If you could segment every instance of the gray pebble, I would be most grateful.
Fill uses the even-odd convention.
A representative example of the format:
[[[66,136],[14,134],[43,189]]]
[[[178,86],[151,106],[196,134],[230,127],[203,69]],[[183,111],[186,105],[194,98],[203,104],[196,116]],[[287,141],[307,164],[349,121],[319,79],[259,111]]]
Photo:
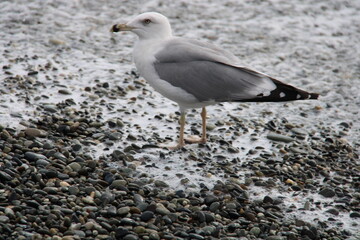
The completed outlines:
[[[267,135],[267,138],[271,140],[283,142],[288,143],[293,141],[296,140],[291,137],[275,133],[272,132]]]
[[[0,179],[4,181],[11,181],[13,178],[7,173],[3,171],[0,171]]]
[[[169,187],[169,185],[163,181],[159,180],[155,180],[154,185],[157,187],[162,188]]]
[[[189,236],[190,239],[195,239],[202,240],[206,238],[198,234],[192,233],[190,233]]]
[[[290,130],[296,134],[301,135],[307,135],[308,134],[304,129],[300,128],[293,128]]]
[[[71,92],[69,90],[65,89],[62,89],[58,90],[58,93],[65,95],[71,95]]]
[[[130,211],[130,207],[125,206],[127,207],[122,207],[117,210],[117,213],[120,215],[127,215]]]
[[[330,213],[333,215],[338,216],[339,215],[339,211],[334,208],[331,208],[329,209],[325,212]]]
[[[114,180],[111,184],[110,188],[111,186],[111,188],[115,188],[117,189],[126,185],[128,183],[124,180]]]
[[[28,128],[26,129],[25,130],[25,134],[30,137],[46,137],[47,135],[47,133],[43,130],[35,128]]]
[[[79,192],[80,191],[78,187],[76,186],[69,186],[68,190],[71,195],[77,195]]]
[[[146,211],[142,213],[140,217],[141,220],[145,222],[149,221],[150,219],[154,218],[154,213],[151,211]]]
[[[219,209],[220,205],[220,203],[218,202],[215,202],[211,203],[211,204],[209,208],[210,211],[213,212],[217,211]]]
[[[82,167],[81,166],[80,164],[76,162],[73,162],[69,164],[68,167],[70,167],[73,171],[78,172],[80,171]]]
[[[329,188],[325,188],[323,189],[318,193],[321,195],[327,198],[330,198],[335,196],[335,191]]]
[[[122,239],[125,240],[138,240],[139,239],[138,236],[137,236],[133,234],[129,234],[127,235]]]
[[[0,223],[8,223],[9,221],[9,217],[4,215],[0,215]]]
[[[261,229],[258,227],[254,227],[250,229],[250,234],[256,236],[256,237],[259,236],[260,232],[261,234]]]
[[[25,159],[29,160],[30,161],[35,161],[39,159],[47,159],[46,156],[42,155],[43,154],[39,154],[32,152],[26,152],[24,155]]]
[[[360,212],[352,212],[352,214],[351,212],[349,216],[352,218],[360,218]]]
[[[156,212],[162,215],[166,215],[171,213],[163,204],[159,203],[157,203],[156,206]]]
[[[50,163],[50,162],[44,159],[40,159],[36,161],[36,166],[39,167],[45,167],[49,165]]]
[[[206,226],[202,228],[202,230],[206,236],[207,234],[208,236],[213,234],[216,230],[216,227],[209,225],[210,226]]]

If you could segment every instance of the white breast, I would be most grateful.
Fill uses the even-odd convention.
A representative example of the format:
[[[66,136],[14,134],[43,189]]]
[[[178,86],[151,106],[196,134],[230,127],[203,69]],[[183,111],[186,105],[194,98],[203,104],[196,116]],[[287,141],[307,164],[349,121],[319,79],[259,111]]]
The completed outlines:
[[[185,110],[188,108],[192,108],[203,107],[212,103],[201,103],[192,95],[180,88],[172,85],[165,80],[167,79],[160,79],[154,68],[153,64],[156,60],[155,55],[164,45],[162,41],[141,40],[137,42],[134,48],[133,56],[136,67],[142,77],[157,91],[164,96],[175,102],[179,105],[180,109]]]

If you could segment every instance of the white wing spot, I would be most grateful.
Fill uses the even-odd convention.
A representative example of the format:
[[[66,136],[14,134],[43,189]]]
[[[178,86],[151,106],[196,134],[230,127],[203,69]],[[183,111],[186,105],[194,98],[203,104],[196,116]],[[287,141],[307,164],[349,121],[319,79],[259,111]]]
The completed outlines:
[[[297,94],[296,99],[300,99],[301,97],[301,95],[299,94]]]
[[[286,96],[287,95],[283,92],[280,93],[280,98],[282,98]]]

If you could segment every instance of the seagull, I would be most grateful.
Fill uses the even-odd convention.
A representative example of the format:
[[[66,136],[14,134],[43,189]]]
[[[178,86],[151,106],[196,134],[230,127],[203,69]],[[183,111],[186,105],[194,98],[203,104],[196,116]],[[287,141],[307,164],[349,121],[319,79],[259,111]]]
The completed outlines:
[[[111,27],[111,32],[129,31],[134,33],[139,37],[133,49],[133,58],[137,69],[141,76],[157,91],[165,97],[177,103],[180,110],[180,131],[177,145],[168,149],[175,149],[182,148],[185,144],[184,131],[186,111],[193,108],[202,108],[201,114],[202,122],[202,138],[190,139],[185,140],[190,143],[206,143],[206,106],[222,102],[274,102],[313,99],[318,99],[319,94],[307,92],[282,82],[264,74],[241,66],[240,59],[231,53],[209,43],[173,36],[171,26],[166,16],[156,12],[146,12],[137,16],[125,24],[116,24]]]

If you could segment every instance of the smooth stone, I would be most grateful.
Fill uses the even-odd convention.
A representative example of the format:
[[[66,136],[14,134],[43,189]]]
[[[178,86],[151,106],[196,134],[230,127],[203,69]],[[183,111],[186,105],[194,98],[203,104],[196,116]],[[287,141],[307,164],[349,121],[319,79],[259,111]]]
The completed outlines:
[[[123,218],[122,220],[121,218],[120,224],[125,225],[131,225],[133,226],[138,224],[132,219],[130,218]]]
[[[49,165],[50,163],[50,162],[44,159],[40,159],[36,161],[36,166],[39,167],[45,167]]]
[[[200,223],[206,222],[206,217],[204,213],[205,212],[199,211],[197,212],[196,213],[197,219],[198,219]]]
[[[10,181],[13,179],[9,174],[3,171],[0,171],[0,178],[1,180]]]
[[[121,239],[128,234],[129,234],[129,230],[126,228],[122,227],[118,227],[115,231],[116,240],[117,239]]]
[[[25,158],[26,159],[30,161],[35,161],[39,159],[47,159],[47,157],[41,154],[39,154],[32,152],[25,152],[24,156]]]
[[[352,218],[360,218],[360,213],[358,212],[352,212],[352,214],[351,212],[349,216]]]
[[[90,187],[87,187],[83,190],[87,193],[85,194],[91,194],[91,193],[96,191],[96,189],[92,186],[88,186]]]
[[[78,172],[80,171],[82,167],[81,166],[80,164],[76,162],[71,162],[73,163],[68,164],[68,168],[69,166],[73,171]]]
[[[1,215],[0,218],[0,223],[5,223],[9,222],[9,217],[4,215]]]
[[[335,191],[329,188],[325,188],[323,189],[318,193],[321,195],[327,198],[330,198],[335,196]]]
[[[42,189],[49,194],[57,194],[58,192],[58,188],[54,187],[46,187]]]
[[[144,203],[144,201],[143,197],[139,194],[134,194],[134,200],[136,205],[143,203]]]
[[[220,203],[218,202],[215,202],[211,203],[211,204],[209,208],[210,211],[213,212],[214,212],[219,209],[220,205]]]
[[[76,239],[72,236],[69,235],[65,236],[60,240],[74,240]]]
[[[29,200],[25,202],[27,203],[26,204],[31,207],[36,208],[38,208],[40,205],[37,201],[33,200]]]
[[[215,218],[213,214],[209,213],[205,213],[206,222],[209,223],[216,221],[215,220]]]
[[[298,147],[291,147],[289,148],[292,152],[302,154],[306,154],[307,152],[302,149]]]
[[[258,227],[255,227],[251,228],[249,232],[251,232],[249,233],[257,237],[261,233],[261,229]]]
[[[34,137],[46,137],[47,135],[48,134],[44,131],[36,128],[27,128],[26,130],[25,128],[25,133],[27,136]]]
[[[270,236],[265,239],[267,240],[287,240],[288,238],[284,236]]]
[[[10,218],[15,218],[15,212],[11,209],[13,208],[7,207],[6,207],[4,212],[6,213],[4,214]]]
[[[313,231],[306,227],[305,227],[301,230],[301,234],[302,236],[306,236],[311,239],[317,239],[317,235],[316,232]]]
[[[73,151],[80,151],[82,149],[82,145],[78,144],[75,144],[71,146]]]
[[[140,217],[141,220],[145,222],[149,221],[150,219],[154,218],[154,213],[151,211],[146,211],[142,213]]]
[[[84,210],[82,211],[91,212],[97,212],[99,210],[98,207],[92,206],[86,206],[82,208]]]
[[[127,235],[122,239],[125,240],[138,240],[139,239],[138,236],[137,236],[133,234],[129,234]]]
[[[152,240],[160,240],[161,239],[158,233],[156,232],[151,232],[149,236],[149,239]]]
[[[86,235],[84,231],[80,230],[75,230],[74,232],[74,236],[75,235],[81,238],[87,237],[86,236]]]
[[[95,224],[93,223],[95,222],[88,221],[90,222],[86,222],[83,226],[88,230],[89,230],[93,229]]]
[[[60,211],[66,215],[70,215],[74,213],[75,212],[71,209],[65,208],[60,208]]]
[[[114,141],[122,139],[121,138],[122,134],[118,132],[114,132],[116,133],[112,133],[108,135],[109,139]]]
[[[68,190],[71,195],[77,195],[80,191],[78,187],[76,186],[70,186],[68,189]]]
[[[214,202],[218,201],[218,198],[213,195],[207,195],[204,200],[204,202],[206,205],[210,205]]]
[[[116,180],[112,181],[112,182],[110,186],[110,188],[114,188],[118,189],[120,187],[126,186],[127,184],[128,183],[124,180]]]
[[[114,194],[113,194],[110,192],[104,192],[101,196],[100,198],[104,205],[105,204],[111,203],[113,202],[115,198]]]
[[[308,201],[306,201],[304,205],[304,209],[306,210],[310,210],[311,208],[311,203]]]
[[[149,206],[149,204],[144,202],[145,203],[141,203],[137,205],[137,206],[141,212],[147,210],[147,209]]]
[[[62,89],[58,90],[58,93],[66,95],[71,95],[71,92],[69,90],[65,89]]]
[[[126,206],[127,207],[122,207],[117,210],[117,213],[120,215],[125,215],[129,213],[130,211],[130,207]]]
[[[48,170],[45,172],[45,176],[48,178],[57,178],[58,176],[58,172],[55,170]],[[60,184],[62,183],[61,181]]]
[[[308,134],[304,129],[298,128],[293,128],[290,130],[296,134],[301,135],[307,135]]]
[[[216,231],[216,227],[209,225],[211,226],[204,226],[206,227],[202,228],[202,232],[203,231],[205,235],[211,235]]]
[[[191,233],[188,235],[190,239],[195,239],[202,240],[206,238],[198,234],[192,233]]]
[[[165,224],[170,225],[173,223],[173,222],[168,215],[166,215],[162,217],[162,221],[163,220]]]
[[[163,181],[159,180],[155,180],[154,185],[157,187],[162,188],[169,187],[169,185]]]
[[[90,196],[85,196],[87,197],[83,197],[82,200],[85,204],[94,204],[95,202],[94,203],[94,198]]]
[[[137,234],[142,234],[146,232],[146,229],[142,226],[137,226],[134,228],[134,232]]]
[[[329,209],[325,212],[330,213],[334,215],[337,216],[339,215],[339,211],[334,208],[330,208],[332,209]]]
[[[61,160],[66,162],[67,160],[67,159],[62,153],[58,152],[57,152],[52,156],[55,157],[57,159]]]
[[[265,196],[263,200],[263,203],[267,203],[271,204],[275,201],[269,196]]]
[[[267,135],[267,138],[271,140],[284,142],[287,143],[294,141],[295,139],[291,137],[275,133],[272,132]]]
[[[216,127],[216,125],[209,123],[207,124],[206,125],[206,130],[211,131],[215,129]]]
[[[159,203],[157,203],[156,206],[156,212],[162,215],[166,215],[171,213],[163,204]]]
[[[57,107],[56,105],[46,104],[44,105],[43,106],[44,110],[49,112],[53,113],[57,112]]]

